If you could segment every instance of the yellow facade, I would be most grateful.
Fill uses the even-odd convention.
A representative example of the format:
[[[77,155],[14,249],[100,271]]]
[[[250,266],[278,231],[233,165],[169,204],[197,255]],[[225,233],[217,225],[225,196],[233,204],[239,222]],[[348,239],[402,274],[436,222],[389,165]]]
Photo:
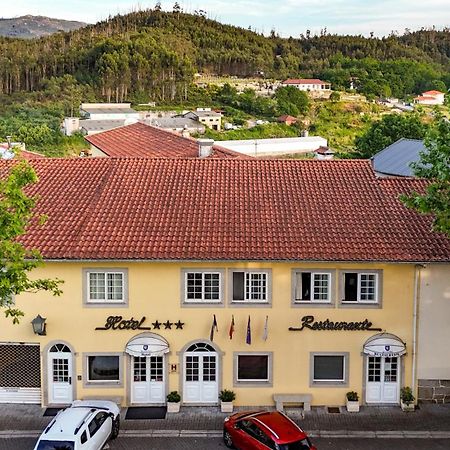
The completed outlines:
[[[13,325],[9,319],[0,317],[1,342],[39,343],[42,354],[42,377],[43,403],[48,403],[47,388],[48,369],[45,356],[49,343],[61,342],[68,343],[74,351],[75,398],[98,397],[120,398],[123,405],[130,404],[130,356],[124,353],[128,341],[142,332],[137,330],[94,330],[104,325],[108,315],[121,316],[125,319],[147,317],[143,325],[150,326],[155,320],[185,323],[183,329],[150,330],[168,340],[170,351],[165,359],[168,381],[167,393],[174,390],[182,391],[181,368],[183,363],[181,351],[189,342],[209,340],[213,314],[217,317],[218,329],[214,336],[214,345],[222,354],[219,360],[219,390],[225,388],[236,391],[236,405],[273,405],[272,394],[277,393],[312,393],[312,405],[341,405],[345,403],[345,392],[352,390],[357,391],[362,399],[365,381],[364,359],[362,354],[363,344],[377,331],[344,331],[312,330],[290,331],[288,327],[299,327],[302,316],[313,315],[315,320],[352,321],[358,322],[368,319],[376,327],[400,337],[406,344],[407,354],[401,358],[401,386],[412,385],[412,350],[414,290],[414,264],[378,264],[263,262],[259,263],[211,262],[199,263],[185,262],[47,262],[45,267],[36,270],[35,275],[42,277],[56,277],[64,280],[62,297],[53,297],[48,293],[24,294],[16,298],[16,306],[26,312],[19,325]],[[309,268],[337,270],[379,270],[382,275],[381,300],[378,306],[343,307],[339,303],[341,284],[338,275],[334,287],[335,305],[323,307],[292,306],[292,270]],[[86,307],[83,302],[83,270],[87,268],[127,268],[129,301],[126,307],[105,306]],[[225,269],[225,305],[188,307],[182,306],[181,270],[203,268]],[[271,305],[246,306],[229,304],[229,269],[271,269],[272,299]],[[233,385],[234,353],[239,352],[272,352],[272,386],[245,386]],[[123,384],[118,387],[85,386],[84,353],[107,352],[123,354]],[[342,386],[310,386],[311,352],[348,352],[348,383]],[[47,319],[47,335],[41,336],[34,335],[30,322],[38,314]],[[252,344],[246,344],[247,322],[249,315],[251,319]],[[232,314],[235,321],[235,332],[231,340],[228,335]],[[268,338],[264,342],[263,335],[266,315],[268,318]]]

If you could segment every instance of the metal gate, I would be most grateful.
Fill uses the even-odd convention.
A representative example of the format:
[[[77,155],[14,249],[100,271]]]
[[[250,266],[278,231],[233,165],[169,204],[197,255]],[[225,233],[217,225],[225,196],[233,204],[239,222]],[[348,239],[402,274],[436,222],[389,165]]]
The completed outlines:
[[[41,403],[41,379],[40,356],[40,349],[39,344],[30,344],[0,343],[0,403]]]

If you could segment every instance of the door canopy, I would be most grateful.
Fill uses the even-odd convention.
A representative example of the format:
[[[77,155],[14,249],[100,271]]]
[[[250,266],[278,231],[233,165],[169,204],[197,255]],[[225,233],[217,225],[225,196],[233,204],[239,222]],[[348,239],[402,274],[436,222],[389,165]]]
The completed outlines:
[[[169,352],[169,344],[163,337],[156,334],[150,333],[145,334],[137,336],[131,339],[126,345],[125,352],[133,356],[139,357],[154,356],[161,356]]]
[[[363,349],[363,353],[370,356],[387,357],[394,357],[401,356],[406,354],[406,344],[398,337],[392,334],[388,333],[379,333],[369,338],[364,345]]]

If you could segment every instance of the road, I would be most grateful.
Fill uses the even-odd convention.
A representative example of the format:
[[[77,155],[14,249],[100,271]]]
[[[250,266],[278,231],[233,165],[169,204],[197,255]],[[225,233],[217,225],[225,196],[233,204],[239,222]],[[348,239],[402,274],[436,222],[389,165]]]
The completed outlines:
[[[313,440],[319,450],[430,450],[448,450],[450,447],[450,439],[390,439],[368,438],[364,439],[356,438],[336,438],[332,439],[318,438]],[[111,443],[110,450],[215,450],[226,450],[225,446],[220,438],[197,438],[193,437],[179,438],[144,438],[122,437]],[[14,438],[12,439],[0,439],[0,450],[32,450],[37,439],[33,438]]]

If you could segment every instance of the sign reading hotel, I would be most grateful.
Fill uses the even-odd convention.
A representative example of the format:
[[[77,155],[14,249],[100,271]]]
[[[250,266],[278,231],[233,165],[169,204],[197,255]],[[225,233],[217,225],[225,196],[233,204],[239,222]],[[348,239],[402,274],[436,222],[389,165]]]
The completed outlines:
[[[382,328],[376,328],[372,327],[372,323],[367,319],[357,322],[353,321],[349,322],[343,321],[332,321],[327,318],[327,319],[323,321],[319,321],[315,320],[314,316],[310,315],[301,317],[301,327],[289,327],[289,331],[302,331],[308,329],[318,331],[382,331]]]
[[[146,317],[144,316],[140,319],[135,319],[132,317],[129,319],[124,319],[123,316],[108,316],[103,327],[96,327],[95,330],[151,330],[152,327],[148,326],[143,326],[144,322],[146,321]],[[179,320],[176,322],[171,322],[168,320],[165,322],[160,322],[157,320],[152,323],[153,328],[158,330],[164,325],[164,329],[172,329],[172,326],[175,326],[175,329],[183,329],[184,323]]]

